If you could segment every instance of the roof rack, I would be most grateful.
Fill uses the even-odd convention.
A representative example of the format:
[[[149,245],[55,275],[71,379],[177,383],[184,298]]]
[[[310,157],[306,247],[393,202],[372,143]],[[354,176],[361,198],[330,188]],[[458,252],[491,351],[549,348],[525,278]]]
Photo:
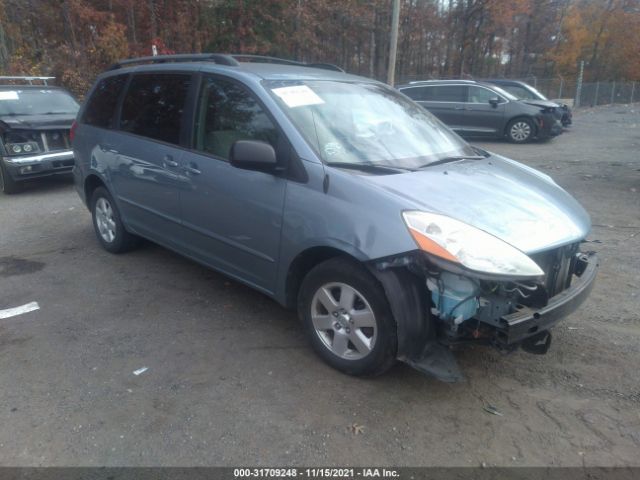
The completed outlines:
[[[425,80],[411,81],[410,80],[409,85],[421,84],[423,83],[442,82],[450,82],[473,83],[477,83],[477,80],[467,79],[441,78],[443,79],[431,79]]]
[[[205,53],[203,54],[182,54],[162,55],[141,57],[123,60],[120,61],[112,65],[108,70],[113,70],[121,68],[125,66],[141,63],[155,63],[178,62],[189,62],[206,61],[229,66],[238,66],[239,64],[231,55]]]
[[[281,58],[277,57],[256,55],[250,54],[230,54],[230,56],[237,61],[241,62],[254,63],[270,63],[288,65],[305,66],[306,64],[296,61]]]
[[[322,69],[336,71],[344,73],[344,70],[336,65],[327,63],[307,63],[301,62],[269,56],[265,56],[249,54],[230,54],[231,57],[240,62],[269,63],[288,65]]]
[[[19,82],[24,82],[29,85],[34,85],[33,81],[41,81],[43,85],[48,86],[48,81],[55,80],[56,77],[34,76],[0,76],[0,85],[15,85],[15,83],[4,83],[4,81]]]
[[[108,70],[115,70],[130,65],[148,63],[187,62],[211,62],[222,65],[229,66],[239,66],[240,62],[257,63],[270,63],[297,66],[308,67],[344,72],[344,70],[337,66],[332,64],[322,63],[306,63],[274,57],[249,54],[230,54],[208,53],[200,54],[180,54],[149,56],[122,60],[112,65]]]

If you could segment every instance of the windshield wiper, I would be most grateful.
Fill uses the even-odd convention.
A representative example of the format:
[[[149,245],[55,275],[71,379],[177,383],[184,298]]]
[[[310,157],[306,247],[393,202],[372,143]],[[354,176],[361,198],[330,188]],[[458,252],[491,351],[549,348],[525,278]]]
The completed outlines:
[[[359,170],[372,173],[402,173],[410,171],[414,171],[412,169],[383,165],[379,165],[368,163],[346,162],[326,162],[326,165],[339,168],[351,169],[355,170]]]
[[[465,160],[481,160],[487,158],[486,156],[472,155],[461,155],[457,156],[449,156],[430,162],[417,168],[422,169],[424,168],[451,162]]]
[[[475,146],[471,146],[472,149],[481,156],[487,158],[491,156],[491,153],[479,147]]]

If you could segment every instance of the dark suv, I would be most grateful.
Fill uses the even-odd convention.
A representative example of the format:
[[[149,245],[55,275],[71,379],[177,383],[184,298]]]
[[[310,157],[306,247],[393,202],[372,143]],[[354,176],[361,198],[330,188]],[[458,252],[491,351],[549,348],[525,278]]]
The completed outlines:
[[[53,77],[0,77],[0,190],[8,194],[20,191],[23,181],[56,174],[69,174],[73,168],[74,162],[69,136],[71,126],[80,107],[69,92],[62,88],[45,84]],[[33,82],[45,82],[34,86]]]
[[[546,97],[534,87],[524,82],[507,79],[489,79],[484,81],[496,85],[512,94],[520,100],[537,105],[544,105],[550,102],[557,104],[559,108],[558,112],[563,126],[568,126],[572,124],[572,111],[568,105],[555,100],[550,100]]]
[[[242,56],[203,54],[153,57],[126,61],[100,76],[79,113],[73,141],[76,189],[91,211],[96,237],[105,250],[116,254],[137,246],[139,237],[147,238],[249,285],[297,311],[315,350],[332,366],[350,374],[369,375],[384,372],[396,359],[448,381],[460,378],[449,346],[465,342],[490,344],[507,351],[518,347],[541,354],[549,347],[551,327],[585,300],[597,274],[597,256],[579,251],[590,228],[589,216],[580,205],[546,174],[470,145],[427,111],[388,85],[337,70]]]
[[[427,109],[455,131],[464,136],[481,137],[506,137],[514,143],[523,143],[536,139],[544,139],[556,136],[562,133],[562,126],[556,117],[556,105],[538,106],[519,101],[515,96],[500,88],[490,84],[465,80],[429,80],[398,86],[398,90]]]

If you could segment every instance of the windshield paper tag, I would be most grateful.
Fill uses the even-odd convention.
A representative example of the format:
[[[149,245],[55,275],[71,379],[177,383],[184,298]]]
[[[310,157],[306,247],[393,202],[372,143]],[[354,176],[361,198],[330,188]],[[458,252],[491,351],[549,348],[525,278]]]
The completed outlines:
[[[315,92],[305,85],[300,85],[296,86],[284,87],[273,89],[271,90],[286,103],[286,105],[291,108],[302,106],[323,104],[324,102]]]
[[[17,100],[19,99],[17,91],[0,91],[0,100]]]

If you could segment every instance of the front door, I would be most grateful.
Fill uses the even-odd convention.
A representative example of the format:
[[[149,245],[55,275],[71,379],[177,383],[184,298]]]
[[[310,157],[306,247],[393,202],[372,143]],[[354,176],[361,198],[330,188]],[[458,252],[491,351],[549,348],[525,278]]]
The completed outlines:
[[[270,143],[276,150],[279,160],[286,156],[283,137],[262,106],[245,86],[229,79],[204,75],[197,103],[193,147],[193,151],[185,153],[182,162],[190,185],[183,191],[181,200],[183,224],[189,237],[188,246],[191,255],[216,268],[268,292],[272,292],[275,281],[282,223],[282,216],[286,187],[286,179],[278,175],[238,169],[229,164],[229,154],[232,144],[238,140],[257,140]]]
[[[463,122],[464,132],[471,135],[488,136],[502,136],[504,127],[505,100],[499,96],[493,91],[483,87],[470,85],[468,88],[468,98],[465,104],[465,113]],[[489,102],[493,99],[498,99],[498,104]]]

